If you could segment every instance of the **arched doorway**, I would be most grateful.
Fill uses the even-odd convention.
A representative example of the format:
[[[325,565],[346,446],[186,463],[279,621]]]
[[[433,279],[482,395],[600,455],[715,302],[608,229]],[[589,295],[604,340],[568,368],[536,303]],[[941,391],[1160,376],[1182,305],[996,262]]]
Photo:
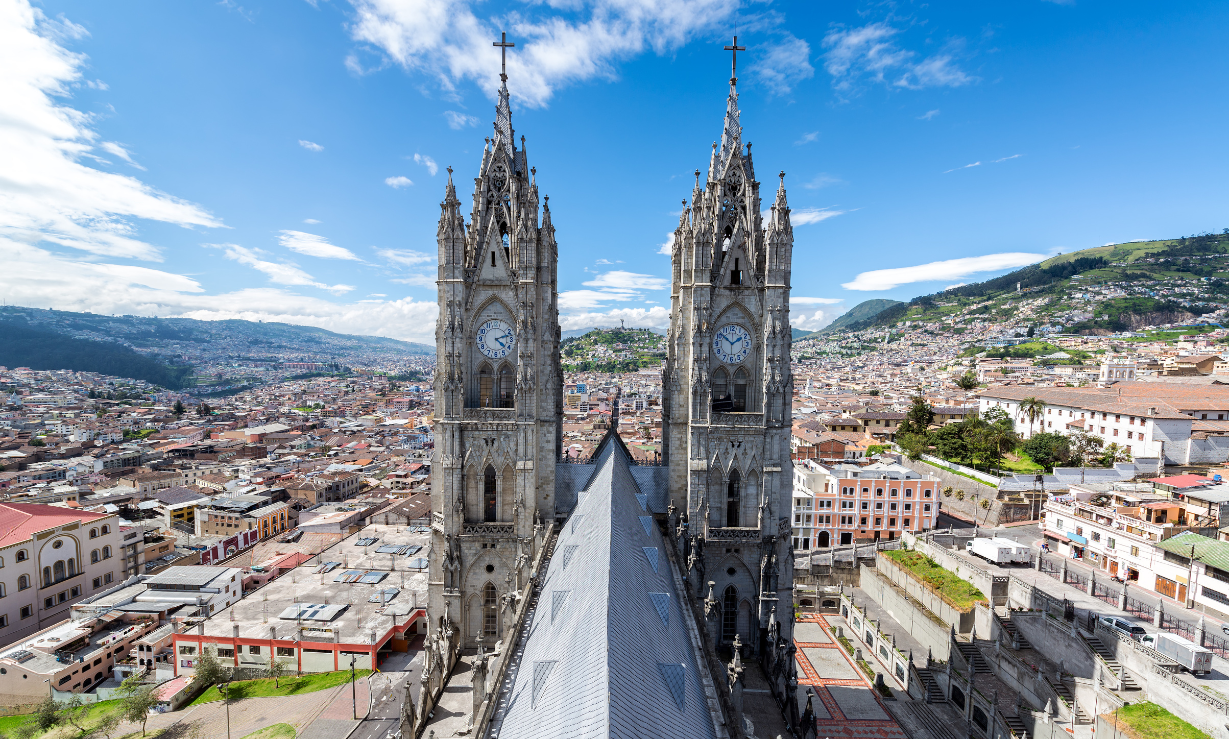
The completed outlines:
[[[822,548],[826,548],[830,546],[830,536],[829,531],[823,530],[818,533],[818,547]]]
[[[740,474],[737,469],[731,471],[727,487],[726,526],[731,527],[740,527],[741,492],[741,479]]]

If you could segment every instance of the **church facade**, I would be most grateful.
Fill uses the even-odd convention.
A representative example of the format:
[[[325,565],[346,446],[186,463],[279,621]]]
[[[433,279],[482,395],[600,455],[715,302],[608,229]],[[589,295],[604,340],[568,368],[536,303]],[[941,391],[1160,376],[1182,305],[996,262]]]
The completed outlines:
[[[756,656],[788,726],[797,719],[790,540],[792,470],[789,454],[791,400],[789,300],[792,236],[782,173],[765,220],[749,144],[743,144],[735,76],[731,77],[721,142],[714,146],[705,180],[700,173],[673,237],[671,318],[663,377],[663,463],[636,465],[617,433],[617,415],[592,460],[576,462],[561,457],[563,406],[557,295],[557,245],[545,197],[540,206],[535,172],[513,134],[506,75],[502,75],[493,136],[486,140],[467,222],[449,170],[437,237],[439,247],[435,446],[432,481],[432,549],[429,556],[428,633],[417,724],[420,732],[462,652],[471,655],[474,735],[532,736],[546,718],[569,736],[605,736],[669,726],[676,736],[742,737],[743,658]]]

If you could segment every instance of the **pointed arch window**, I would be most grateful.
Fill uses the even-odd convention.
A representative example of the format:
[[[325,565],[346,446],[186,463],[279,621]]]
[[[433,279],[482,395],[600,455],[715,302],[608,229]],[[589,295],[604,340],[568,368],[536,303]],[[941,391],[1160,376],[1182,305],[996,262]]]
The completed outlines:
[[[736,412],[743,412],[747,410],[747,395],[749,375],[745,368],[739,368],[736,372],[734,376],[732,396],[732,409]]]
[[[723,368],[719,367],[712,373],[712,410],[718,412],[731,410],[729,391],[729,377],[727,371]]]
[[[495,470],[493,466],[488,466],[484,472],[483,487],[483,520],[487,522],[493,522],[497,520],[497,497],[496,474]]]
[[[59,560],[54,563],[53,570],[53,578],[54,582],[58,582],[66,578],[66,569],[64,560]]]
[[[514,407],[515,374],[510,365],[504,364],[499,368],[498,385],[498,407],[505,408],[510,408]]]
[[[478,372],[479,382],[479,407],[489,407],[493,406],[494,390],[493,386],[494,378],[491,366],[484,362],[480,367]]]
[[[43,566],[43,588],[53,583],[52,576],[52,571],[50,566]]]
[[[498,594],[495,586],[491,583],[487,583],[483,590],[483,633],[485,637],[492,638],[496,636],[497,632],[498,602]]]
[[[725,589],[723,594],[721,639],[723,643],[732,642],[736,634],[738,603],[738,594],[735,586],[731,585]]]
[[[505,261],[509,264],[511,263],[510,254],[510,237],[507,224],[504,222],[500,223],[501,242],[505,257]]]
[[[741,476],[738,470],[736,469],[731,471],[727,486],[726,515],[726,526],[731,527],[740,527],[741,496]]]

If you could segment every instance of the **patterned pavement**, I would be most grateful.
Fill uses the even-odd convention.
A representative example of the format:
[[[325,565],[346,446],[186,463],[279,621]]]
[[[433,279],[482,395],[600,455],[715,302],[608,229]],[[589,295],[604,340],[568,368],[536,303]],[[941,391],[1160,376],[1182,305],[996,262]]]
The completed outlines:
[[[836,640],[825,617],[813,614],[803,614],[798,619],[795,629],[796,656],[799,676],[799,706],[805,707],[808,689],[814,693],[816,700],[812,704],[816,719],[817,736],[821,739],[907,739],[907,735],[886,710],[880,697],[852,659]]]

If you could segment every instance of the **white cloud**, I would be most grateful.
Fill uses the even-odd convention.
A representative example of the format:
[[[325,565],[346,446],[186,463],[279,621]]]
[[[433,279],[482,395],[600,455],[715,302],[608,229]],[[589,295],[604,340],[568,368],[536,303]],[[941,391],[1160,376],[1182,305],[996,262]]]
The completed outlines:
[[[920,120],[930,120],[940,114],[940,109],[933,109],[928,111],[922,115],[917,117]]]
[[[1022,156],[1021,154],[1016,154],[996,159],[991,163],[998,163],[1018,158]]]
[[[114,142],[104,142],[100,144],[100,148],[117,157],[123,160],[131,166],[144,172],[147,169],[133,160],[130,153],[122,146]]]
[[[869,291],[889,290],[904,284],[937,280],[957,280],[970,274],[1023,267],[1044,260],[1048,255],[1013,252],[945,260],[909,267],[882,269],[860,273],[853,281],[841,285],[848,290]]]
[[[675,237],[675,234],[672,232],[667,235],[667,239],[659,247],[657,253],[663,255],[672,256]]]
[[[455,130],[460,130],[466,127],[475,127],[479,121],[477,117],[449,110],[443,113],[448,123],[449,127]]]
[[[803,187],[807,189],[818,189],[832,185],[844,184],[844,181],[837,177],[821,172],[808,182],[804,183]]]
[[[791,305],[803,305],[826,304],[835,304],[843,302],[843,299],[835,298],[803,297],[790,295],[790,301]]]
[[[351,0],[355,12],[349,28],[353,40],[376,50],[401,67],[431,76],[446,94],[454,94],[458,83],[467,80],[479,84],[493,97],[499,83],[493,72],[500,63],[500,50],[490,45],[503,29],[518,46],[507,57],[511,91],[527,105],[543,106],[560,86],[597,77],[614,77],[614,63],[648,50],[665,55],[711,29],[725,26],[738,8],[737,0],[667,0],[658,3],[639,0],[610,0],[591,5],[571,0],[517,5],[509,16],[507,6],[482,4],[471,0]]]
[[[619,308],[601,312],[586,312],[561,315],[559,324],[564,331],[598,326],[618,326],[621,322],[625,325],[631,327],[664,328],[669,326],[670,314],[665,306],[654,306],[649,308]]]
[[[829,208],[800,208],[798,209],[791,209],[790,216],[791,225],[795,226],[806,225],[816,223],[844,214],[849,211],[836,210]]]
[[[833,78],[835,87],[843,92],[853,90],[859,80],[866,78],[873,82],[911,89],[930,87],[956,87],[972,83],[977,79],[964,73],[956,64],[951,52],[942,52],[919,61],[915,52],[900,48],[893,40],[901,31],[881,21],[854,28],[835,26],[823,39],[825,69]]]
[[[90,126],[94,118],[62,103],[79,81],[86,56],[69,51],[60,44],[85,36],[85,29],[66,20],[51,20],[22,0],[9,0],[0,5],[0,91],[0,181],[0,236],[28,243],[48,242],[102,256],[160,260],[160,248],[136,238],[133,219],[145,219],[189,227],[221,227],[222,222],[199,206],[157,190],[132,177],[96,170],[80,161],[93,155],[99,136]],[[127,151],[117,144],[96,146],[117,156]]]
[[[399,277],[389,278],[391,282],[432,289],[436,288],[437,270],[435,256],[427,253],[413,250],[377,249],[375,253],[394,268],[400,270],[408,270],[409,273]]]
[[[960,170],[965,169],[981,166],[983,162],[978,161],[972,163],[944,171],[943,173],[948,173]]]
[[[761,80],[773,94],[782,95],[789,93],[797,82],[813,77],[815,71],[810,63],[810,47],[806,41],[785,31],[780,38],[775,39],[767,45],[767,49],[751,67],[752,73]]]
[[[422,155],[416,153],[413,157],[414,162],[427,168],[428,171],[431,176],[435,176],[438,170],[438,167],[436,163],[430,156]]]
[[[308,286],[322,289],[335,294],[342,294],[354,290],[353,286],[341,284],[329,285],[315,280],[310,274],[290,263],[268,261],[261,258],[258,251],[234,244],[211,244],[206,246],[222,249],[226,257],[263,273],[275,284],[298,286]]]
[[[623,260],[616,260],[612,261],[607,259],[602,258],[595,261],[595,266],[610,266],[615,264],[619,264],[623,263]]]
[[[817,141],[820,133],[816,131],[806,133],[798,140],[793,143],[796,145],[803,145]]]
[[[668,280],[650,275],[635,273],[619,270],[615,270],[601,274],[593,280],[584,282],[583,286],[619,290],[638,290],[665,289],[670,285]]]
[[[411,250],[381,249],[376,250],[377,255],[386,260],[401,266],[410,267],[416,267],[423,264],[432,263],[436,260],[435,256],[427,253]]]
[[[278,239],[280,244],[284,247],[297,253],[320,258],[361,261],[359,257],[349,250],[329,243],[324,237],[299,231],[289,230],[281,230]]]
[[[308,140],[299,140],[298,142],[300,146],[310,151],[315,152],[323,151],[324,147],[323,146]]]
[[[209,294],[195,279],[161,270],[67,258],[38,247],[0,236],[0,259],[6,266],[0,278],[8,304],[110,315],[115,314],[178,316],[207,320],[240,319],[314,326],[343,333],[387,336],[393,338],[433,343],[436,302],[408,299],[350,304],[296,294],[282,288],[268,287]]]
[[[412,186],[413,182],[408,178],[404,176],[391,176],[384,180],[385,184],[396,189]]]
[[[791,313],[791,327],[803,330],[816,331],[825,327],[831,323],[840,315],[845,312],[844,309],[828,310],[820,309],[813,312],[802,311],[798,313]]]
[[[318,219],[308,218],[303,221],[305,224],[314,225],[321,223]]]

